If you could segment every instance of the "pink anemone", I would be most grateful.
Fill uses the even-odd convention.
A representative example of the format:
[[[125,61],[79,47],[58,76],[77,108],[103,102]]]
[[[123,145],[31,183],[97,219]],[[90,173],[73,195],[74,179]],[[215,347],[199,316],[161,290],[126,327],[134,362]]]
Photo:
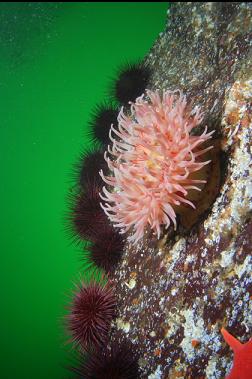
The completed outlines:
[[[131,103],[130,113],[125,113],[122,107],[118,117],[118,126],[117,130],[112,124],[110,131],[110,138],[112,145],[105,154],[105,159],[112,176],[105,176],[101,170],[100,175],[108,186],[103,188],[103,193],[100,197],[106,202],[102,206],[106,214],[115,227],[120,228],[122,233],[133,232],[129,239],[134,244],[143,237],[145,228],[149,225],[159,239],[161,232],[161,224],[168,228],[172,221],[176,229],[176,214],[174,208],[184,203],[194,208],[194,204],[188,199],[188,191],[192,189],[200,191],[199,187],[205,180],[193,179],[193,174],[211,161],[201,161],[201,156],[212,147],[201,147],[205,141],[210,139],[214,131],[207,133],[207,126],[201,135],[191,135],[192,130],[202,122],[202,115],[199,109],[190,110],[185,96],[179,91],[164,91],[162,95],[157,91],[148,90],[141,97],[137,98],[135,103]]]

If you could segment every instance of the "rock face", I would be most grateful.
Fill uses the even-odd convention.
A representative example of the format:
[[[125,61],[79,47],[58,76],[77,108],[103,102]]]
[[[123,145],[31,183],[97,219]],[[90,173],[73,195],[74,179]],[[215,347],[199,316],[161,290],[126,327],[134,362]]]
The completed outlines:
[[[243,343],[252,336],[252,261],[251,257],[252,231],[251,209],[252,205],[251,157],[252,105],[252,71],[251,50],[252,8],[251,3],[197,3],[171,3],[166,31],[161,34],[145,61],[153,70],[149,89],[181,89],[195,105],[199,105],[204,113],[203,125],[216,130],[216,138],[219,148],[214,151],[220,154],[212,157],[212,168],[210,173],[211,195],[207,195],[206,206],[197,214],[193,223],[181,218],[181,224],[176,232],[170,230],[159,242],[148,231],[143,241],[134,247],[127,243],[121,263],[111,275],[111,279],[115,286],[118,300],[118,314],[111,330],[110,340],[130,340],[139,357],[140,377],[152,379],[157,378],[220,379],[229,373],[232,362],[232,354],[219,331],[223,326]],[[211,181],[211,176],[217,177],[220,166],[220,180]]]

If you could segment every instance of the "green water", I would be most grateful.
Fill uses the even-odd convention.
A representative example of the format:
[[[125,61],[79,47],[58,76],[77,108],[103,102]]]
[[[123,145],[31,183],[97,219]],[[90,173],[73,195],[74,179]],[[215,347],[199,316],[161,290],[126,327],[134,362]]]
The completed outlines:
[[[108,83],[118,65],[126,61],[141,58],[147,53],[157,36],[164,29],[167,7],[167,3],[0,3],[0,107],[1,181],[1,325],[1,379],[53,379],[70,377],[64,367],[68,362],[70,347],[66,342],[62,321],[74,279],[79,277],[81,266],[79,249],[70,244],[64,229],[64,215],[66,211],[66,197],[70,184],[71,167],[83,146],[87,144],[85,132],[90,110],[105,97]]]

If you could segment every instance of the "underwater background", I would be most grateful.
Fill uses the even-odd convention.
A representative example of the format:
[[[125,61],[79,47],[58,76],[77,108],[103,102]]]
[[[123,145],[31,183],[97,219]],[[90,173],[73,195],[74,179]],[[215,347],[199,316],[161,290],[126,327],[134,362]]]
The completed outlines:
[[[69,353],[71,349],[64,331],[63,322],[73,283],[83,269],[79,249],[71,244],[65,230],[66,197],[70,187],[72,167],[81,152],[89,143],[85,133],[92,109],[106,98],[111,79],[115,77],[118,66],[126,62],[141,59],[146,55],[160,32],[164,29],[167,9],[167,2],[135,3],[59,3],[14,3],[1,2],[0,7],[0,83],[1,103],[0,107],[1,179],[1,344],[1,379],[40,379],[48,378],[53,379],[70,377],[64,366],[69,365]]]

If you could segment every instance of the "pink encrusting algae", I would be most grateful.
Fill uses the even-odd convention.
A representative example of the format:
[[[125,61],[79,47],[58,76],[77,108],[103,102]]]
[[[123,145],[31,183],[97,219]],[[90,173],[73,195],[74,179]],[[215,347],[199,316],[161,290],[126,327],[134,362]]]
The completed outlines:
[[[171,222],[176,226],[176,214],[174,208],[183,204],[195,208],[194,204],[187,198],[189,189],[200,190],[199,186],[206,181],[193,178],[193,174],[211,161],[201,161],[201,156],[212,147],[201,147],[203,143],[211,138],[214,131],[207,133],[207,126],[201,135],[191,135],[190,132],[202,122],[202,114],[198,108],[193,111],[189,108],[186,98],[180,91],[164,91],[162,95],[157,91],[146,90],[145,94],[136,99],[136,103],[131,103],[130,114],[125,114],[122,106],[118,116],[118,126],[117,130],[112,124],[110,131],[110,138],[112,145],[105,154],[105,159],[112,176],[105,176],[102,171],[100,173],[104,181],[110,188],[103,187],[103,193],[100,197],[106,202],[102,206],[105,212],[114,226],[120,228],[122,233],[133,232],[128,241],[135,243],[142,238],[147,224],[152,229],[159,239],[161,232],[161,224],[168,228]]]

